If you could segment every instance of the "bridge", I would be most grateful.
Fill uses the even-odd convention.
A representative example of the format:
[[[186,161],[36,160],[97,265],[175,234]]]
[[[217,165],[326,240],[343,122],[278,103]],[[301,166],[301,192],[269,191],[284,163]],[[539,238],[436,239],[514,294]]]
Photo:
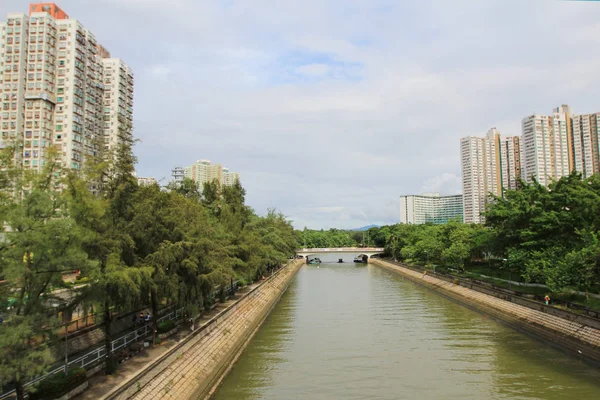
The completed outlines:
[[[368,247],[345,247],[341,248],[306,248],[298,249],[296,252],[297,255],[305,257],[317,254],[344,254],[351,253],[355,254],[357,253],[361,256],[366,256],[370,258],[374,255],[384,253],[384,248]]]

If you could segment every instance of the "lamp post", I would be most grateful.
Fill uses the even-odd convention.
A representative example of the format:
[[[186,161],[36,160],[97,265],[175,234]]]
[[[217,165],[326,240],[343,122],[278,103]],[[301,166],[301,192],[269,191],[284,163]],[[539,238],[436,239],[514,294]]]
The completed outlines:
[[[510,266],[508,256],[506,256],[508,257],[502,260],[506,263],[506,267],[508,268],[509,276],[509,290],[512,290],[512,279]]]

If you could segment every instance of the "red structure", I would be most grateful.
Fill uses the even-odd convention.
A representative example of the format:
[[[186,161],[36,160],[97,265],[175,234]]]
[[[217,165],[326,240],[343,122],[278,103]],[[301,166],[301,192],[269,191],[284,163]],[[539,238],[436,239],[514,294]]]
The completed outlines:
[[[34,12],[46,12],[56,19],[69,19],[69,16],[60,8],[56,4],[52,3],[33,3],[35,4],[30,4],[29,9],[29,15]]]

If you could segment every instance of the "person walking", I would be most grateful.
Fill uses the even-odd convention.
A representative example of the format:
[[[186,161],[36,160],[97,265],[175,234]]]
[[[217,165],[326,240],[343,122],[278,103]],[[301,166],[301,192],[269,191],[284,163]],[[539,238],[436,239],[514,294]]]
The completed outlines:
[[[545,300],[545,304],[548,305],[549,305],[550,299],[549,295],[546,295],[544,299]]]

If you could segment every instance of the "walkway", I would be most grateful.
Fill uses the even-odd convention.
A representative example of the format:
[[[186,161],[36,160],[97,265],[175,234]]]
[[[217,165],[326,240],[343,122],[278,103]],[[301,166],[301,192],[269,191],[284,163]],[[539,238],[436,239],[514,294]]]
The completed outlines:
[[[113,375],[105,375],[101,372],[90,378],[90,388],[76,398],[94,400],[103,398],[116,387],[121,385],[133,378],[141,371],[150,367],[158,359],[191,333],[188,328],[181,330],[170,338],[166,339],[159,345],[147,348],[142,351],[119,366],[117,372]],[[215,316],[237,301],[237,299],[232,299],[219,304],[216,308],[199,320],[198,327],[205,325]],[[250,285],[248,291],[256,285]]]

